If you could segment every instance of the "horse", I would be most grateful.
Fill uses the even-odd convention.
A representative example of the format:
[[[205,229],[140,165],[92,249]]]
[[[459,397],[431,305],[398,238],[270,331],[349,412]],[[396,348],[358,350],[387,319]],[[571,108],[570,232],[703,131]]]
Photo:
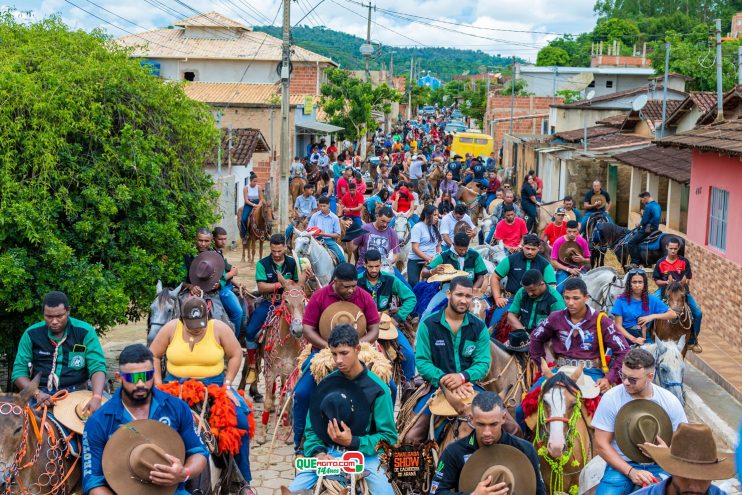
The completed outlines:
[[[316,280],[320,286],[324,286],[330,283],[332,276],[335,264],[332,257],[327,249],[318,242],[309,232],[303,231],[298,231],[295,235],[293,251],[298,258],[306,258],[308,259]]]
[[[82,450],[80,442],[80,436],[74,435],[68,440],[55,422],[48,420],[46,407],[40,409],[29,407],[28,401],[38,389],[40,373],[18,394],[5,394],[0,397],[0,431],[5,432],[0,447],[0,462],[4,466],[2,479],[3,489],[6,493],[17,493],[13,487],[17,487],[24,493],[51,495],[75,493],[79,491],[82,477]],[[69,453],[68,442],[76,442],[77,457]]]
[[[176,289],[163,288],[162,282],[158,280],[156,287],[156,295],[155,299],[150,306],[150,313],[147,320],[147,345],[150,345],[162,327],[169,321],[173,319],[178,299],[177,297],[181,290],[182,283]]]
[[[411,250],[410,235],[411,237],[411,228],[406,216],[402,213],[397,213],[394,220],[394,229],[399,240],[399,252],[397,257],[396,266],[401,273],[405,273],[407,261]]]
[[[681,349],[683,358],[685,358],[687,351],[687,344],[690,338],[693,322],[693,318],[687,300],[687,286],[673,280],[665,289],[665,300],[669,307],[677,314],[677,318],[672,320],[655,320],[653,323],[653,332],[657,339],[664,340],[678,341],[681,337],[685,337],[685,346]]]
[[[613,251],[622,267],[626,270],[629,260],[628,237],[633,231],[615,224],[606,222],[597,224],[593,233],[587,237],[590,244],[591,254],[591,259],[602,266],[605,250],[609,248]],[[667,253],[666,244],[672,239],[676,239],[679,243],[679,255],[684,256],[685,242],[682,237],[659,233],[659,249],[648,249],[648,245],[658,244],[654,242],[647,244],[643,242],[640,250],[642,266],[651,267],[662,257]]]
[[[306,180],[300,177],[296,177],[291,180],[289,187],[290,194],[291,198],[291,206],[293,207],[295,203],[297,197],[303,194],[304,186],[307,182]],[[289,208],[290,213],[293,209],[293,208]]]
[[[255,258],[256,242],[259,249],[259,259],[263,257],[263,242],[269,238],[272,232],[274,219],[272,206],[270,201],[264,200],[258,206],[254,207],[247,221],[247,227],[245,235],[242,239],[242,252],[241,261],[245,262],[245,253],[248,252],[249,259],[248,263],[253,264]],[[243,206],[238,209],[237,218],[241,218]]]
[[[256,433],[256,441],[260,444],[265,443],[270,416],[276,398],[279,406],[285,402],[290,395],[299,376],[296,365],[296,361],[302,349],[302,339],[303,333],[302,320],[307,300],[304,288],[306,280],[304,272],[300,273],[298,282],[286,279],[277,271],[279,281],[284,289],[279,306],[275,308],[264,324],[260,347],[264,365],[265,388],[264,408],[260,426]],[[282,421],[279,416],[276,421]]]
[[[610,312],[617,297],[624,292],[625,283],[625,279],[619,275],[617,271],[610,267],[598,267],[580,275],[580,276],[587,286],[588,292],[590,299],[588,303],[592,308],[599,311]]]
[[[542,359],[541,368],[546,380],[542,386],[539,401],[537,421],[535,429],[534,445],[538,452],[543,478],[548,484],[547,492],[553,495],[564,492],[572,493],[575,487],[579,486],[579,478],[582,470],[592,457],[591,439],[583,408],[583,404],[576,381],[583,374],[580,366],[570,377],[560,372],[554,373]]]
[[[657,340],[654,344],[646,344],[642,347],[653,355],[655,359],[655,372],[654,383],[668,390],[680,400],[681,404],[685,405],[683,386],[683,378],[685,366],[682,352],[687,344],[685,334],[677,341],[655,339]]]
[[[472,249],[476,250],[481,255],[485,262],[490,262],[496,267],[499,262],[503,260],[509,254],[501,243],[494,245],[483,245],[472,247]]]
[[[479,186],[481,185],[477,182],[472,182],[477,188],[477,190],[471,188],[467,186],[461,185],[458,190],[458,202],[462,202],[466,205],[473,223],[476,225],[483,209],[482,204],[484,200],[485,194]]]
[[[443,164],[435,160],[431,164],[428,175],[427,180],[432,197],[435,198],[439,196],[439,186],[440,182],[444,179],[445,175],[443,171]]]
[[[556,209],[564,206],[564,201],[562,200],[547,203],[543,203],[539,209],[537,225],[537,233],[540,235],[545,229],[553,220]]]

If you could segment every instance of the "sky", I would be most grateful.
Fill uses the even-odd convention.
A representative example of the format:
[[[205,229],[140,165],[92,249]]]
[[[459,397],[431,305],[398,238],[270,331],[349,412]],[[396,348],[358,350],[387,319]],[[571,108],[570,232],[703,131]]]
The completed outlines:
[[[372,12],[371,39],[386,46],[443,46],[470,49],[480,49],[490,54],[515,55],[528,60],[535,60],[538,49],[559,34],[566,33],[576,34],[592,30],[596,22],[592,10],[594,0],[461,0],[376,0],[377,11]],[[87,30],[99,27],[116,37],[169,25],[179,19],[214,10],[247,25],[265,25],[276,19],[275,24],[280,26],[282,19],[279,13],[280,1],[274,0],[0,0],[0,4],[23,12],[28,11],[32,20],[59,13],[65,23],[72,27]],[[293,0],[291,4],[291,22],[315,26],[320,25],[366,38],[366,18],[368,10],[360,5],[360,0]],[[305,18],[306,13],[318,2],[318,6]]]

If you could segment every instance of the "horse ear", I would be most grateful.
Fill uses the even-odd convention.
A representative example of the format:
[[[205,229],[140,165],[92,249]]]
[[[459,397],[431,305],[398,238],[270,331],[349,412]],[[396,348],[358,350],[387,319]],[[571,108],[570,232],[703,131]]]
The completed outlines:
[[[683,349],[684,350],[686,342],[686,336],[684,333],[677,342],[677,346],[679,351],[682,353]]]
[[[174,289],[170,291],[169,292],[171,297],[173,298],[177,298],[177,297],[180,293],[183,287],[183,283],[181,283]]]
[[[300,288],[303,288],[306,282],[307,278],[307,274],[306,269],[305,269],[300,272],[298,279],[298,284]]]
[[[657,348],[656,350],[658,355],[662,354],[666,351],[667,345],[663,340],[657,339]]]
[[[163,287],[161,280],[158,279],[156,286],[156,294],[160,294],[161,291],[162,293]]]
[[[541,367],[542,375],[548,379],[552,377],[554,374],[545,359],[542,356],[541,361]]]
[[[286,280],[280,271],[276,270],[277,277],[279,282],[284,289],[286,286]]]
[[[31,381],[24,389],[22,389],[17,398],[16,403],[23,406],[27,405],[29,400],[35,393],[38,390],[40,381],[41,373],[37,373],[35,377]]]
[[[573,381],[577,381],[583,373],[584,366],[581,362],[578,367],[570,377]]]

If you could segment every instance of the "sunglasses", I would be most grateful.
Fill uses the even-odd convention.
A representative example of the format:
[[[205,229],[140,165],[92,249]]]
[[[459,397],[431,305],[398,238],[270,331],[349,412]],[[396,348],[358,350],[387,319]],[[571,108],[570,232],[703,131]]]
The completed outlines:
[[[641,378],[631,377],[627,376],[621,371],[618,372],[620,378],[623,382],[627,382],[632,385],[636,385],[637,383]]]
[[[132,372],[134,373],[120,372],[120,374],[126,383],[136,384],[140,381],[145,382],[145,383],[153,379],[154,373],[154,369],[142,372]]]
[[[642,268],[633,268],[635,269],[631,269],[628,273],[630,275],[642,274],[646,274],[645,270]]]

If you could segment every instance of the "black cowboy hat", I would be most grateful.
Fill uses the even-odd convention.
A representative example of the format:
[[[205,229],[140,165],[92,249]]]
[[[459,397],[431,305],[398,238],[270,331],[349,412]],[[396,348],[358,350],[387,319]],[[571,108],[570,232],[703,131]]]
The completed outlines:
[[[530,337],[528,333],[525,329],[511,331],[508,336],[508,341],[503,344],[503,346],[507,351],[514,352],[528,352],[530,344]]]
[[[361,228],[363,227],[357,225],[356,223],[353,223],[346,231],[342,239],[342,242],[348,242],[354,240],[354,239],[363,235],[367,232]]]
[[[192,261],[189,271],[189,277],[192,284],[198,286],[205,292],[214,291],[214,287],[224,273],[225,265],[224,258],[217,251],[210,250],[201,253]]]
[[[314,432],[327,446],[334,443],[327,432],[328,423],[333,419],[337,420],[339,427],[342,420],[355,436],[361,436],[366,434],[366,429],[370,419],[371,406],[362,390],[353,382],[347,379],[341,373],[334,373],[329,375],[319,383],[310,400],[309,418]]]

